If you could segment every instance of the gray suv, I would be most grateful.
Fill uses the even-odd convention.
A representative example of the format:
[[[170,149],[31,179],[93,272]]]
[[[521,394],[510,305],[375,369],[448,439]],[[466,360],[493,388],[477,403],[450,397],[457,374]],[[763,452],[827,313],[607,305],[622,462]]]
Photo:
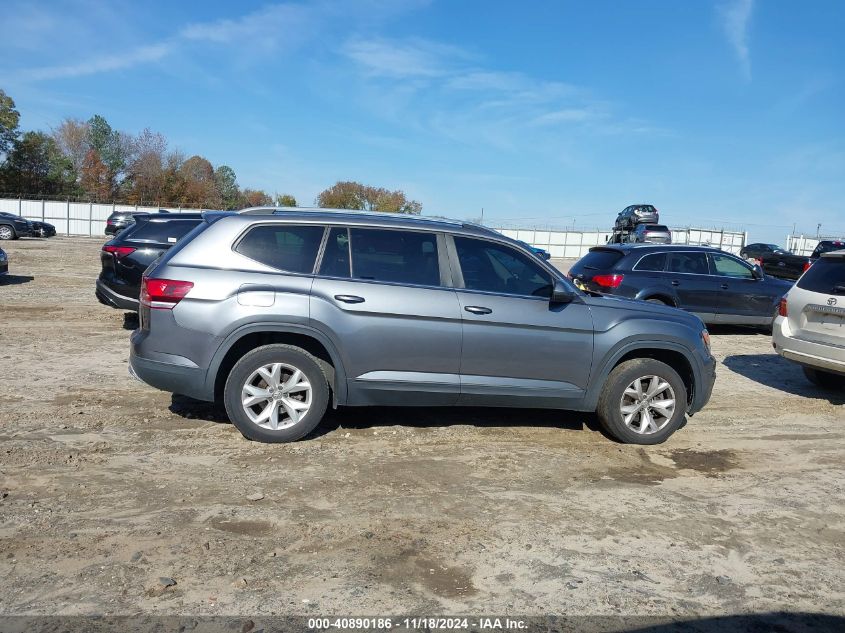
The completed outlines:
[[[592,296],[577,289],[563,275],[513,240],[478,225],[408,216],[319,210],[291,211],[271,209],[205,214],[204,221],[146,271],[141,290],[140,327],[131,336],[130,372],[154,387],[208,401],[222,401],[230,419],[248,439],[281,443],[302,438],[317,426],[329,405],[476,406],[549,408],[596,412],[606,432],[621,442],[644,444],[661,443],[709,400],[716,374],[707,332],[699,319],[674,308],[617,298]]]

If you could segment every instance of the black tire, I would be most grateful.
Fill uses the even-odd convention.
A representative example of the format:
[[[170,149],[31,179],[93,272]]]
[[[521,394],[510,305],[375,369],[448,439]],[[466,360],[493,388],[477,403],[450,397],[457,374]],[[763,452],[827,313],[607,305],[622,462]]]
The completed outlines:
[[[244,355],[233,367],[227,378],[224,389],[224,404],[228,417],[240,432],[248,439],[268,443],[293,442],[305,436],[318,426],[324,415],[328,404],[330,391],[327,379],[316,358],[304,350],[295,346],[279,344],[272,344],[256,348]],[[309,408],[299,421],[286,428],[274,429],[265,428],[252,421],[241,403],[241,393],[248,379],[261,367],[273,363],[282,363],[299,370],[306,376],[311,388],[311,403]]]
[[[0,225],[0,240],[14,240],[18,238],[15,230],[12,226],[6,225]]]
[[[804,366],[801,366],[805,376],[810,382],[823,389],[845,389],[845,376],[838,374]]]
[[[671,304],[667,302],[662,299],[656,297],[652,297],[645,300],[648,302],[664,305],[666,306],[670,306]]]
[[[596,412],[603,429],[613,438],[623,443],[631,444],[650,445],[662,443],[684,423],[687,404],[687,391],[682,379],[672,367],[658,360],[647,358],[640,358],[625,361],[612,370],[603,387]],[[641,434],[626,425],[621,410],[622,399],[626,388],[639,378],[647,376],[657,376],[668,383],[674,392],[675,400],[675,408],[668,422],[661,428],[653,433]]]

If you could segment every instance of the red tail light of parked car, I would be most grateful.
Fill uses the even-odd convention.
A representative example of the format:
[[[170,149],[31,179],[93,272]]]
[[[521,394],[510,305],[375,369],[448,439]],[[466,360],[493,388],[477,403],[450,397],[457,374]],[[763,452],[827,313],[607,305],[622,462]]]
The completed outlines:
[[[118,259],[125,257],[130,254],[136,250],[134,247],[122,246],[118,246],[104,245],[102,249],[103,251],[114,255]]]
[[[614,289],[619,287],[623,281],[624,275],[620,274],[605,274],[601,275],[595,275],[592,279],[593,282],[602,287]]]
[[[171,309],[181,301],[194,286],[193,282],[164,279],[152,279],[145,277],[142,280],[140,295],[140,304],[155,309]]]
[[[787,299],[785,297],[780,300],[778,308],[778,315],[782,317],[788,317]]]

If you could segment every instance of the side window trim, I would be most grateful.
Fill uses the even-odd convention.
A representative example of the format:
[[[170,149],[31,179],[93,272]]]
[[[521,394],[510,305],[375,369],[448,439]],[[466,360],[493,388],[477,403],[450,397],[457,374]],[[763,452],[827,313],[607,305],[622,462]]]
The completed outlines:
[[[713,253],[707,252],[708,264],[712,270],[711,275],[719,277],[725,277],[733,279],[742,279],[746,277],[737,277],[719,273],[716,266],[715,257],[724,257],[739,265],[750,273],[748,278],[754,278],[753,271],[753,267],[749,265],[744,261],[728,253]]]
[[[632,271],[645,272],[667,272],[667,269],[670,257],[669,258],[670,252],[668,251],[659,251],[657,252],[653,252],[647,253],[638,259],[632,268]],[[639,264],[647,257],[654,255],[659,255],[661,254],[665,255],[664,265],[662,270],[642,270],[638,269]],[[679,273],[682,274],[688,274],[686,273]]]

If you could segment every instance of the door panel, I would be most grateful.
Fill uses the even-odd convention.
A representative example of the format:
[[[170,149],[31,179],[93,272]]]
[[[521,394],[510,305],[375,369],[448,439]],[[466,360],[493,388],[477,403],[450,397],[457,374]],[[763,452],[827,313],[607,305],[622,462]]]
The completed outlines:
[[[716,278],[710,274],[709,266],[706,253],[698,251],[675,251],[670,253],[666,271],[665,278],[674,291],[679,303],[678,307],[685,310],[696,314],[706,322],[712,321],[715,316],[718,300]]]
[[[473,405],[561,407],[578,402],[583,396],[592,361],[593,327],[589,308],[576,300],[568,304],[550,304],[548,296],[554,276],[538,262],[508,245],[481,239],[454,237],[452,252],[454,270],[459,270],[457,294],[463,321],[463,341],[461,359],[461,404]]]
[[[458,379],[462,331],[460,310],[455,291],[450,288],[425,288],[337,279],[317,278],[312,287],[310,311],[312,325],[323,331],[336,343],[349,380],[349,404],[450,404],[456,402],[459,389]]]
[[[725,255],[710,253],[709,257],[717,282],[717,321],[735,320],[741,322],[754,322],[760,320],[769,320],[773,317],[772,310],[773,300],[764,280],[755,278],[752,267],[737,258]]]

